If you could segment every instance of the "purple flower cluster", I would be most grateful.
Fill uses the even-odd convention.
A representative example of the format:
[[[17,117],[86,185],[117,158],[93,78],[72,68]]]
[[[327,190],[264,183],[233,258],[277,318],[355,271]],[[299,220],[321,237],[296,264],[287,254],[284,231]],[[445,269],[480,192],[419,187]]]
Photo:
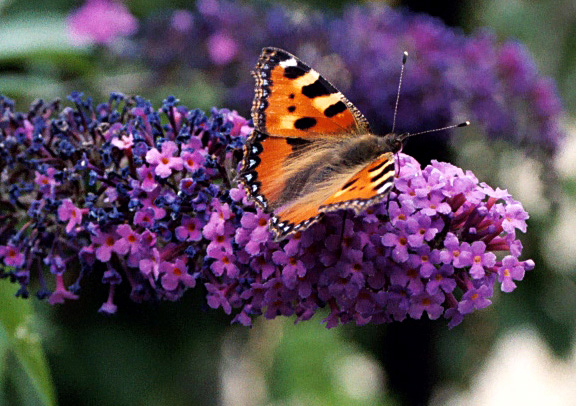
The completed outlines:
[[[156,18],[136,41],[138,59],[142,55],[160,74],[176,64],[200,70],[216,86],[226,86],[223,103],[247,115],[253,96],[253,80],[247,73],[253,68],[258,54],[264,46],[273,46],[283,48],[295,54],[326,76],[366,115],[376,132],[383,134],[390,131],[402,51],[410,53],[398,114],[399,131],[415,132],[430,128],[439,128],[466,118],[474,122],[475,128],[482,129],[489,139],[505,139],[535,155],[548,156],[555,154],[565,136],[559,124],[562,107],[553,82],[538,73],[535,62],[524,47],[516,42],[499,43],[493,35],[486,31],[466,35],[428,16],[398,11],[381,4],[350,6],[338,16],[332,16],[310,9],[304,11],[281,6],[263,7],[224,0],[199,0],[194,11],[179,10],[166,20],[164,28]],[[182,30],[182,18],[187,22]]]
[[[268,216],[257,210],[250,213],[246,208],[238,229],[228,236],[237,247],[232,258],[227,251],[228,267],[223,276],[219,259],[212,264],[212,271],[223,278],[208,287],[210,307],[221,307],[229,313],[234,306],[241,309],[234,320],[249,325],[252,314],[263,314],[268,318],[295,314],[298,320],[307,320],[325,306],[331,311],[325,321],[328,327],[353,321],[358,324],[401,321],[408,317],[419,319],[425,312],[430,319],[436,319],[443,315],[450,320],[449,326],[458,325],[465,314],[490,305],[494,284],[498,281],[503,292],[512,292],[516,286],[515,281],[523,279],[525,271],[534,268],[533,260],[519,260],[523,246],[516,237],[516,229],[525,232],[528,215],[508,193],[479,182],[473,174],[446,163],[434,162],[424,169],[410,156],[400,153],[399,175],[388,201],[375,206],[358,216],[349,213],[348,219],[340,212],[327,215],[324,220],[304,232],[295,234],[282,244],[273,243],[265,226]],[[244,191],[233,189],[229,192],[233,200],[246,206]],[[228,222],[231,226],[235,220],[231,217]]]
[[[202,269],[195,264],[204,256],[202,234],[208,233],[207,223],[226,190],[221,183],[226,176],[224,163],[232,160],[234,152],[238,153],[250,128],[247,121],[230,110],[214,110],[209,117],[199,111],[177,106],[177,100],[168,97],[160,111],[155,111],[149,103],[138,98],[126,99],[121,94],[112,94],[108,103],[96,105],[76,93],[68,97],[77,107],[60,109],[60,103],[35,102],[27,114],[17,113],[11,100],[0,97],[0,174],[2,178],[0,189],[0,246],[1,276],[10,278],[22,286],[16,295],[26,297],[31,276],[37,277],[42,286],[37,295],[53,304],[77,298],[83,276],[89,272],[101,272],[103,283],[109,286],[109,294],[100,311],[115,312],[114,297],[115,286],[124,281],[130,284],[132,300],[139,301],[156,298],[175,300],[187,289],[195,286]],[[44,274],[49,271],[55,277],[55,290],[48,290]],[[75,282],[67,289],[65,282],[74,278]]]
[[[210,116],[181,106],[170,96],[158,112],[147,101],[112,94],[109,102],[97,105],[75,93],[69,98],[76,106],[60,109],[59,103],[35,102],[27,114],[17,113],[11,100],[0,96],[0,275],[20,284],[19,296],[27,297],[31,276],[41,283],[37,296],[54,304],[78,298],[84,274],[97,273],[108,290],[100,312],[115,313],[116,285],[123,283],[131,286],[131,300],[177,300],[188,288],[205,287],[208,305],[235,314],[234,321],[249,326],[254,316],[296,315],[297,320],[307,320],[324,307],[330,312],[325,321],[328,327],[353,321],[359,324],[400,321],[408,317],[419,319],[425,312],[430,319],[446,317],[454,327],[466,314],[489,305],[496,281],[503,292],[510,292],[534,264],[532,260],[520,260],[522,247],[515,230],[526,231],[527,212],[505,191],[493,189],[452,164],[435,162],[423,169],[408,155],[400,154],[396,185],[388,200],[359,215],[331,213],[314,226],[279,243],[274,241],[267,227],[269,215],[255,208],[233,181],[244,141],[251,128],[248,122],[234,111],[214,109]],[[46,274],[52,274],[54,283],[46,283]]]

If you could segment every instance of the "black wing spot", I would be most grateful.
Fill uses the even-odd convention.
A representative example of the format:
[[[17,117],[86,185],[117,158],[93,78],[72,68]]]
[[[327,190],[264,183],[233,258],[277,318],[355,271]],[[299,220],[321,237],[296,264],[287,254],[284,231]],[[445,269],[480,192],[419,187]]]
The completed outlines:
[[[290,99],[294,99],[295,96],[294,93],[292,93],[288,96]]]
[[[374,186],[373,189],[375,191],[377,191],[383,187],[387,184],[392,182],[392,178],[387,178],[387,179]]]
[[[381,163],[374,167],[369,169],[369,170],[367,171],[372,172],[376,171],[381,168],[385,165],[388,164],[388,165],[392,165],[394,164],[388,161],[389,160],[385,160],[381,162]],[[387,172],[389,169],[390,168],[386,168],[383,172]]]
[[[346,183],[342,188],[343,189],[347,189],[355,183],[357,182],[358,178],[354,178],[356,179],[353,179]]]
[[[301,138],[286,138],[286,142],[290,145],[292,146],[296,146],[307,145],[311,143],[311,141]]]
[[[286,143],[292,147],[292,152],[297,152],[304,147],[312,143],[311,142],[311,141],[300,138],[286,138]]]
[[[280,62],[282,62],[288,60],[292,58],[292,56],[280,50],[276,50],[275,53],[274,57]]]
[[[311,69],[304,65],[300,62],[298,62],[297,66],[290,66],[284,69],[284,77],[290,79],[296,79],[306,74],[306,73]]]
[[[309,117],[304,117],[297,119],[294,123],[294,127],[299,130],[307,130],[313,127],[317,124],[317,120],[315,118]]]
[[[302,92],[306,97],[310,98],[314,98],[331,94],[337,92],[335,88],[331,85],[324,79],[320,77],[313,84],[307,85],[302,88]]]
[[[390,167],[389,169],[387,165],[387,167],[383,169],[380,173],[370,180],[374,183],[376,182],[380,179],[385,175],[391,172]]]
[[[338,101],[338,102],[332,105],[325,109],[324,114],[329,118],[347,110],[346,104],[341,101]]]
[[[294,112],[296,108],[296,106],[290,106],[286,109],[290,112]]]

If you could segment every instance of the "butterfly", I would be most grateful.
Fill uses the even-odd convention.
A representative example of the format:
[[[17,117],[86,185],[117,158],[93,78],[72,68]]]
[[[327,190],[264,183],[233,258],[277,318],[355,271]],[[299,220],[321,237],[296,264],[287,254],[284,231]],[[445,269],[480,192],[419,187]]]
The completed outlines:
[[[385,198],[393,186],[395,171],[395,154],[401,150],[404,139],[413,134],[396,134],[392,132],[383,136],[374,135],[365,117],[343,94],[317,72],[288,52],[277,48],[264,48],[253,72],[256,83],[251,113],[255,128],[245,142],[238,180],[252,200],[264,211],[272,214],[268,226],[278,241],[293,233],[304,230],[317,221],[326,213],[343,209],[353,209],[357,214]],[[405,52],[402,68],[407,59]]]

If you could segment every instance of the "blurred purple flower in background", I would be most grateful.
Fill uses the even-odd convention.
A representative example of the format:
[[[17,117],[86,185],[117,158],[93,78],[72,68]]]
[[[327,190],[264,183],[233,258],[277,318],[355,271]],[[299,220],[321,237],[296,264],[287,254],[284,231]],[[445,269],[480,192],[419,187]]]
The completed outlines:
[[[212,35],[208,40],[207,44],[211,61],[217,65],[222,65],[230,63],[235,57],[237,53],[238,46],[235,40],[226,33],[223,32],[219,32]]]
[[[31,277],[40,282],[39,298],[48,297],[51,304],[77,299],[81,289],[95,289],[82,279],[89,273],[99,274],[107,290],[100,312],[115,313],[116,285],[128,284],[132,301],[177,300],[189,289],[205,287],[208,305],[235,314],[233,321],[249,325],[258,314],[269,318],[296,315],[297,320],[307,320],[321,309],[327,309],[326,325],[382,323],[426,316],[433,319],[448,317],[450,327],[459,323],[464,315],[488,305],[497,281],[502,291],[511,292],[534,262],[520,259],[522,248],[515,230],[526,231],[527,212],[505,191],[492,189],[470,173],[450,164],[435,161],[423,169],[411,156],[399,154],[399,174],[389,200],[359,215],[330,213],[323,221],[277,244],[266,227],[269,216],[254,207],[234,184],[234,175],[250,124],[234,111],[213,109],[210,115],[181,106],[173,96],[166,99],[158,112],[145,100],[112,94],[109,101],[96,106],[76,92],[69,97],[75,108],[36,101],[26,115],[15,111],[13,101],[0,96],[0,205],[3,209],[0,219],[0,273],[20,285],[17,296],[27,297]],[[54,275],[53,290],[47,287],[44,275],[50,272]],[[114,140],[132,138],[132,144],[116,144]],[[29,138],[25,132],[29,127],[35,128]]]
[[[113,42],[117,37],[128,36],[136,32],[138,25],[138,21],[120,1],[110,0],[87,0],[85,4],[70,15],[67,22],[70,39],[75,45],[83,45],[90,44],[107,45]]]
[[[193,27],[193,17],[192,13],[186,10],[177,10],[172,14],[171,21],[171,26],[177,30],[182,32],[186,32]]]

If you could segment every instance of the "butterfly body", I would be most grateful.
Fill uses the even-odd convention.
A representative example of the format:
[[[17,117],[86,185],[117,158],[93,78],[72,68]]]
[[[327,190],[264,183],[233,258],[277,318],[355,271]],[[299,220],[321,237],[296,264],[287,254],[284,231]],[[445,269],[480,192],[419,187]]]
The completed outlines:
[[[304,229],[319,219],[326,212],[342,209],[352,209],[358,212],[382,200],[392,187],[395,170],[394,155],[402,148],[402,135],[390,134],[379,136],[372,133],[366,119],[339,91],[315,71],[287,52],[276,48],[264,48],[254,72],[256,87],[252,113],[255,129],[246,142],[239,180],[249,195],[264,211],[272,213],[270,227],[278,240],[292,233]]]

